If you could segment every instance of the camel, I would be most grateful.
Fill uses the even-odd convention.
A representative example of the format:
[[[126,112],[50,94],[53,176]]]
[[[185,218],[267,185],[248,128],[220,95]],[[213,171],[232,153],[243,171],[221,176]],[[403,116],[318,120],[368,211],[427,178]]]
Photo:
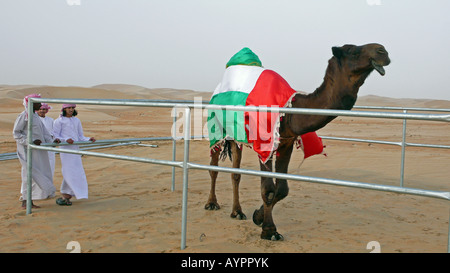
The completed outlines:
[[[382,45],[373,43],[360,46],[350,45],[345,45],[341,47],[332,47],[332,56],[329,60],[323,82],[314,92],[308,94],[296,93],[292,102],[292,108],[334,109],[339,110],[351,110],[356,101],[359,89],[364,83],[365,79],[375,70],[384,77],[385,71],[383,67],[390,63],[388,53]],[[275,155],[275,171],[279,173],[287,173],[294,143],[299,136],[306,133],[316,131],[332,121],[337,116],[330,116],[287,114],[280,122],[280,142]],[[272,210],[277,203],[288,195],[289,190],[287,180],[277,178],[274,184],[272,178],[261,177],[261,195],[263,203],[261,207],[253,212],[253,222],[257,225],[262,227],[261,238],[276,241],[285,239],[278,233],[272,217]],[[233,168],[240,168],[242,152],[238,144],[231,140],[226,140],[222,150],[211,150],[211,158],[210,165],[218,166],[219,158],[229,153]],[[231,218],[246,219],[239,202],[239,192],[240,174],[231,174],[233,190],[233,201]],[[205,206],[206,210],[216,210],[220,208],[215,193],[215,186],[218,172],[210,170],[211,186],[209,197]],[[265,163],[260,162],[260,169],[264,171],[272,171],[272,157]]]

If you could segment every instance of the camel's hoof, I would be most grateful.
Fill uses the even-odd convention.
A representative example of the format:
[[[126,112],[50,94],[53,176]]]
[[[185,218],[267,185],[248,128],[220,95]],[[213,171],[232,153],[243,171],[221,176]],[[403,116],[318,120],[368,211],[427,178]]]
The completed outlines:
[[[217,203],[207,203],[205,206],[205,210],[219,210],[220,208],[219,204]]]
[[[252,218],[254,223],[258,226],[262,226],[263,220],[261,217],[258,217],[259,210],[257,210],[259,209],[255,210],[253,214],[253,218]]]
[[[234,212],[232,213],[231,213],[230,217],[233,218],[240,220],[247,220],[247,218],[245,214],[241,212]]]
[[[284,241],[284,237],[280,234],[278,233],[276,233],[272,235],[271,240],[274,241]]]
[[[261,235],[261,239],[269,240],[274,241],[284,241],[284,237],[280,234],[277,232],[276,232],[272,234],[271,235],[263,232]]]

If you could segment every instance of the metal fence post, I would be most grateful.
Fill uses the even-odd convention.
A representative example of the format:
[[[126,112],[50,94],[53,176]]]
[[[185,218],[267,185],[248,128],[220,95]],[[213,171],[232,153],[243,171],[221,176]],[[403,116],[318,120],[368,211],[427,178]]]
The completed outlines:
[[[450,208],[449,210],[449,216],[448,231],[448,242],[447,249],[447,253],[450,253]]]
[[[182,225],[181,248],[182,250],[186,248],[186,240],[187,218],[187,206],[188,184],[188,170],[189,152],[190,130],[190,111],[191,113],[189,106],[185,110],[185,120],[183,128],[184,128],[184,146],[183,169],[183,185],[182,208]]]
[[[401,173],[400,182],[400,186],[403,187],[404,183],[404,174],[405,156],[406,137],[406,127],[407,119],[403,119],[403,130],[402,134],[401,153]],[[403,113],[407,114],[407,110],[403,110]]]
[[[31,98],[29,98],[27,112],[28,116],[27,129],[27,191],[26,210],[26,214],[28,215],[32,213],[32,149],[30,145],[31,143],[32,145],[32,131],[33,107],[33,103]]]
[[[172,133],[173,140],[172,141],[172,161],[175,161],[176,159],[176,138],[174,130]],[[172,182],[171,191],[174,191],[175,189],[175,167],[172,167]],[[176,107],[173,108],[174,114],[172,128],[176,128],[177,114],[177,112]]]

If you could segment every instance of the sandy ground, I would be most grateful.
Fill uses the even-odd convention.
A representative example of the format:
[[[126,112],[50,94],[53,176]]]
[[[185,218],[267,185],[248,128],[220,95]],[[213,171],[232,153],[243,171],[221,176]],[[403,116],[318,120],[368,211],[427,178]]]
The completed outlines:
[[[366,247],[370,241],[378,241],[381,252],[447,252],[450,205],[448,201],[424,197],[291,181],[289,196],[274,208],[274,220],[285,241],[273,242],[259,239],[261,228],[253,224],[251,218],[253,211],[261,205],[259,177],[243,176],[241,183],[241,205],[249,220],[237,220],[230,218],[232,197],[230,174],[219,174],[217,194],[221,209],[217,211],[204,210],[210,187],[209,174],[205,171],[193,170],[189,172],[187,248],[180,250],[181,237],[182,171],[177,168],[175,190],[171,190],[171,167],[85,156],[83,161],[89,184],[90,199],[86,200],[74,200],[72,207],[60,207],[55,204],[55,198],[34,202],[41,207],[28,216],[20,206],[20,163],[17,159],[0,162],[0,252],[70,252],[66,248],[69,241],[78,241],[82,252],[103,253],[117,252],[184,253],[298,253],[349,252],[366,253],[372,251]],[[303,154],[300,150],[294,152],[289,173],[396,186],[400,185],[400,147],[385,145],[324,140],[328,157],[320,155],[309,158],[299,167]],[[0,153],[16,152],[12,132],[14,120],[23,109],[22,98],[29,93],[41,93],[44,97],[61,98],[160,99],[192,99],[202,96],[207,101],[211,94],[185,90],[153,89],[124,85],[101,85],[92,88],[32,86],[0,86]],[[94,136],[99,139],[170,136],[171,124],[171,109],[157,108],[78,105],[78,111],[86,136]],[[450,192],[450,150],[407,147],[404,187]],[[401,141],[402,120],[339,117],[319,132],[318,135]],[[450,124],[438,122],[408,121],[407,142],[450,145]],[[172,143],[158,140],[158,147],[126,146],[97,150],[101,152],[171,160]],[[450,101],[398,99],[363,96],[358,101],[357,105],[370,105],[450,108]],[[191,141],[190,160],[200,164],[209,164],[208,142],[204,140]],[[258,169],[257,155],[249,149],[244,149],[243,168]],[[58,191],[62,180],[58,155],[54,183]],[[180,140],[177,144],[177,160],[183,159],[183,144]],[[60,105],[54,105],[48,116],[58,117]],[[220,166],[231,166],[227,160]]]

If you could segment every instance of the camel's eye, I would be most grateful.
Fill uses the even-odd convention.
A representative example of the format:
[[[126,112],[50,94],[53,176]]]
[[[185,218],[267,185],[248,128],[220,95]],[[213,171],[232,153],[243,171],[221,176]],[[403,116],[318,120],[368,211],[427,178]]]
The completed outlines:
[[[386,54],[386,50],[385,50],[381,48],[376,51],[380,54]]]
[[[360,52],[358,51],[352,51],[348,53],[350,54],[349,55],[353,58],[359,58]]]

